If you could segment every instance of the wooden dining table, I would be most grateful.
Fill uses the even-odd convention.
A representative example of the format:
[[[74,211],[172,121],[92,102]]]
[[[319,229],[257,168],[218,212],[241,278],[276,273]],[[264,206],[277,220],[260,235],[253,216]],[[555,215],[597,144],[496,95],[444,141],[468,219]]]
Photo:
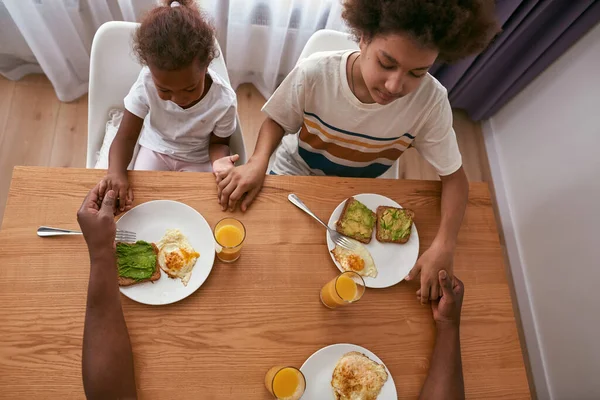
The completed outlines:
[[[435,326],[429,305],[421,305],[416,299],[417,282],[402,282],[387,289],[368,289],[361,300],[342,309],[328,310],[319,301],[320,288],[339,273],[328,254],[325,231],[318,223],[287,201],[288,193],[296,193],[320,218],[327,220],[337,205],[350,196],[361,193],[378,193],[414,210],[420,241],[420,255],[429,247],[440,225],[441,182],[429,181],[267,176],[262,191],[248,211],[223,212],[218,204],[214,177],[210,173],[130,172],[135,198],[134,205],[158,199],[176,200],[197,209],[212,227],[225,216],[234,216],[245,224],[248,233],[241,257],[234,265],[216,261],[209,277],[195,293],[174,304],[159,306],[139,304],[122,295],[122,305],[132,343],[138,392],[140,399],[270,399],[263,382],[266,371],[275,364],[299,367],[316,350],[335,343],[351,343],[365,347],[379,356],[390,370],[400,399],[416,399],[427,374],[435,339]],[[81,371],[82,340],[89,269],[88,251],[82,236],[39,238],[35,232],[40,225],[77,229],[76,213],[88,191],[101,179],[106,172],[99,170],[17,167],[14,171],[0,235],[0,399],[83,399]],[[466,394],[469,399],[514,399],[531,398],[497,229],[487,184],[471,183],[469,201],[455,251],[454,272],[465,284],[460,334]]]

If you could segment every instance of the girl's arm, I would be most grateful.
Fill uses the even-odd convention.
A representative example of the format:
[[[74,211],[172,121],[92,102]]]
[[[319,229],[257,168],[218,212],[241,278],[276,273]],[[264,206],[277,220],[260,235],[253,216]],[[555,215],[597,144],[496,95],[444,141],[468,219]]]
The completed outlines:
[[[245,194],[245,196],[240,206],[242,211],[246,211],[247,208],[258,194],[262,187],[269,162],[270,157],[281,141],[285,133],[283,128],[270,118],[267,117],[263,123],[259,132],[258,139],[254,153],[247,164],[243,165],[224,173],[217,174],[218,194],[218,198],[223,210],[229,209],[233,210]]]
[[[126,174],[128,165],[131,161],[135,147],[143,125],[143,119],[138,117],[125,109],[122,121],[120,125],[116,136],[110,148],[109,157],[109,165],[108,174]]]
[[[135,147],[143,125],[143,119],[138,117],[125,109],[122,121],[120,125],[116,136],[111,145],[109,153],[109,166],[107,176],[100,182],[99,193],[102,198],[108,190],[114,190],[118,197],[117,212],[126,211],[132,207],[133,199],[133,192],[129,184],[127,174],[127,168],[132,158]]]
[[[209,148],[209,155],[212,166],[213,173],[217,176],[228,171],[234,167],[236,162],[239,158],[239,154],[230,155],[230,146],[229,148],[230,137],[222,138],[211,132]]]

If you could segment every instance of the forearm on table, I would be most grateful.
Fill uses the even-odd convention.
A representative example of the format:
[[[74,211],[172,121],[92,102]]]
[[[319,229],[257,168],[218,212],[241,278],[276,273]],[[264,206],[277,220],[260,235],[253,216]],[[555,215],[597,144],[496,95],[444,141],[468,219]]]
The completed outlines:
[[[90,276],[88,291],[84,330],[82,358],[82,370],[84,389],[87,397],[91,399],[98,398],[136,398],[136,393],[132,351],[129,337],[122,310],[117,279],[116,258],[113,250],[108,250],[103,254],[91,259]]]
[[[443,327],[437,326],[436,340],[428,374],[419,398],[422,400],[437,399],[447,399],[452,400],[465,398],[464,384],[461,355],[459,326],[445,326]]]
[[[440,227],[433,242],[446,247],[455,248],[456,241],[464,215],[468,200],[469,185],[466,176],[462,167],[458,171],[448,176],[442,177],[441,216]]]
[[[270,158],[272,154],[280,143],[285,133],[284,129],[272,119],[267,117],[260,128],[256,146],[253,154],[250,160],[260,162],[267,166]]]

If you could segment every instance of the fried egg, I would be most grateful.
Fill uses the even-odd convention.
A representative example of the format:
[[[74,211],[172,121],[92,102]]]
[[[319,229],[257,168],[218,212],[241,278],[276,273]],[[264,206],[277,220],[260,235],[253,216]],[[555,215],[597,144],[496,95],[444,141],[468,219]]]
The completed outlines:
[[[375,278],[378,274],[377,270],[372,257],[366,247],[361,244],[357,243],[359,245],[357,251],[353,252],[337,245],[331,252],[336,260],[345,271],[353,271],[363,276]]]
[[[171,278],[179,278],[186,287],[192,275],[192,270],[200,254],[193,249],[188,240],[182,232],[177,229],[168,229],[157,245],[159,249],[158,258],[158,262],[161,269]]]
[[[383,386],[388,378],[388,374],[384,366],[372,360],[360,352],[353,351],[345,354],[341,357],[333,371],[331,384],[334,391],[335,398],[338,400],[376,400]]]

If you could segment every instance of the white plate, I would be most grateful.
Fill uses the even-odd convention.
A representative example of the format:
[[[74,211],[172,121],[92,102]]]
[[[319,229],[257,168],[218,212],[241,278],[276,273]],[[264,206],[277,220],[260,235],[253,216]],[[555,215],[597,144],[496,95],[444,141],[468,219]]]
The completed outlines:
[[[153,282],[146,282],[127,287],[120,287],[121,293],[135,301],[146,304],[155,305],[169,304],[181,300],[195,292],[204,282],[210,273],[214,262],[215,252],[215,243],[212,231],[209,225],[202,215],[188,205],[179,202],[167,200],[145,202],[135,207],[123,215],[117,222],[117,228],[136,232],[138,240],[156,243],[162,238],[167,229],[179,229],[188,239],[191,245],[200,255],[193,269],[191,278],[185,287],[180,279],[172,279],[161,269],[161,278]]]
[[[305,362],[299,370],[304,374],[306,381],[306,390],[301,400],[335,400],[331,383],[332,375],[335,367],[339,359],[345,354],[349,352],[356,351],[362,353],[374,361],[384,365],[388,374],[388,378],[383,387],[377,399],[380,400],[396,400],[398,398],[394,381],[392,376],[382,360],[370,351],[360,346],[352,344],[335,344],[323,348],[311,355]]]
[[[415,224],[413,222],[411,234],[408,242],[404,244],[390,243],[380,243],[375,237],[375,229],[371,242],[365,245],[373,258],[378,274],[376,278],[368,277],[364,277],[366,287],[373,288],[383,288],[392,286],[402,281],[410,271],[417,261],[419,250],[419,241],[418,232]],[[352,197],[364,204],[375,213],[378,206],[388,206],[402,208],[398,203],[384,196],[376,194],[360,194]],[[334,210],[329,220],[328,224],[332,229],[336,230],[336,224],[342,212],[346,199]],[[331,252],[335,248],[335,244],[331,239],[329,233],[327,233],[327,243],[330,255],[335,264],[340,271],[344,271]]]

